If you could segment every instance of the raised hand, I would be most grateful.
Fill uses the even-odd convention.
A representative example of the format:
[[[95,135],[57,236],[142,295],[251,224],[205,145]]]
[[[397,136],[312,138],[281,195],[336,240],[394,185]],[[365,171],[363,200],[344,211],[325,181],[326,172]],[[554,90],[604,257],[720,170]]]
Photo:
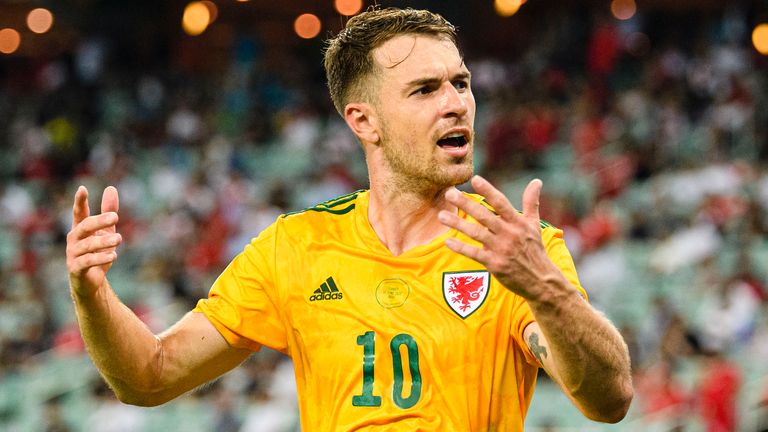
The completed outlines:
[[[88,201],[88,191],[84,186],[80,186],[75,195],[73,209],[73,219],[72,228],[67,237],[67,243],[66,254],[71,288],[74,294],[85,296],[93,295],[106,281],[106,273],[117,258],[116,249],[122,240],[121,235],[115,231],[118,220],[119,199],[117,189],[111,186],[105,188],[102,198],[100,214],[91,216]]]
[[[477,247],[453,238],[446,239],[446,245],[452,250],[477,261],[485,266],[504,286],[525,298],[530,299],[542,293],[547,279],[558,274],[558,269],[549,259],[542,243],[539,210],[539,197],[543,182],[537,179],[531,181],[524,190],[522,202],[524,207],[522,213],[517,211],[504,194],[480,176],[474,176],[470,182],[476,192],[484,197],[495,210],[498,216],[482,205],[472,200],[454,188],[449,189],[445,195],[447,201],[455,205],[477,220],[478,224],[459,218],[456,214],[443,210],[437,215],[442,223],[458,230],[480,243],[483,247]]]

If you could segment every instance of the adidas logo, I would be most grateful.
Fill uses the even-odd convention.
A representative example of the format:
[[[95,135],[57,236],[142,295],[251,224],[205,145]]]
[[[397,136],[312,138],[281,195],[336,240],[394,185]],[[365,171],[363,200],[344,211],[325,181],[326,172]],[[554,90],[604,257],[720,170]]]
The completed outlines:
[[[328,277],[324,283],[317,289],[314,292],[309,298],[309,301],[335,300],[339,300],[343,298],[343,293],[340,292],[334,281],[332,277]]]

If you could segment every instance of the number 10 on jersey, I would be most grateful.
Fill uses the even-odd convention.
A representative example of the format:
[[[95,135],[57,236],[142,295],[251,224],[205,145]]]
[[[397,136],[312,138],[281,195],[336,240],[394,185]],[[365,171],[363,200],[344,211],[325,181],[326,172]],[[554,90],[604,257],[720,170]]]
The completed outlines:
[[[390,343],[394,381],[392,398],[396,406],[403,409],[411,408],[419,401],[421,393],[421,377],[419,367],[419,358],[418,347],[414,338],[408,334],[402,333],[395,336]],[[381,406],[381,396],[373,396],[375,350],[375,332],[368,331],[362,335],[357,336],[357,345],[363,346],[363,379],[362,394],[353,396],[352,401],[353,406],[361,406],[376,407]],[[403,394],[403,383],[404,379],[403,368],[403,360],[399,350],[401,345],[406,345],[408,356],[407,363],[412,381],[410,394],[406,398]]]

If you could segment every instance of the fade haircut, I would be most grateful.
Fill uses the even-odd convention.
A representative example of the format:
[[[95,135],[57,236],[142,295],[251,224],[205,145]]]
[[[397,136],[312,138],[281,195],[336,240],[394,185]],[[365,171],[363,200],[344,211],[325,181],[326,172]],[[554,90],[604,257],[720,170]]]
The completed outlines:
[[[372,8],[350,19],[340,33],[327,41],[324,56],[324,64],[331,98],[337,111],[343,116],[344,107],[352,99],[370,100],[370,95],[365,90],[371,86],[366,85],[366,80],[377,72],[372,52],[387,41],[397,36],[406,34],[427,35],[448,39],[456,45],[456,28],[439,14],[424,10],[389,8],[380,9]]]

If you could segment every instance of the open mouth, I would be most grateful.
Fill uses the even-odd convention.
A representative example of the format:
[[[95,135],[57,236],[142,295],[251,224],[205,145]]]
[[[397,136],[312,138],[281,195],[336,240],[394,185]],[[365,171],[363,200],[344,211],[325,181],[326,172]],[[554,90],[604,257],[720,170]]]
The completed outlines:
[[[462,147],[468,143],[467,138],[462,134],[452,134],[448,136],[437,141],[437,145],[444,148],[449,147],[456,147],[454,148]]]

